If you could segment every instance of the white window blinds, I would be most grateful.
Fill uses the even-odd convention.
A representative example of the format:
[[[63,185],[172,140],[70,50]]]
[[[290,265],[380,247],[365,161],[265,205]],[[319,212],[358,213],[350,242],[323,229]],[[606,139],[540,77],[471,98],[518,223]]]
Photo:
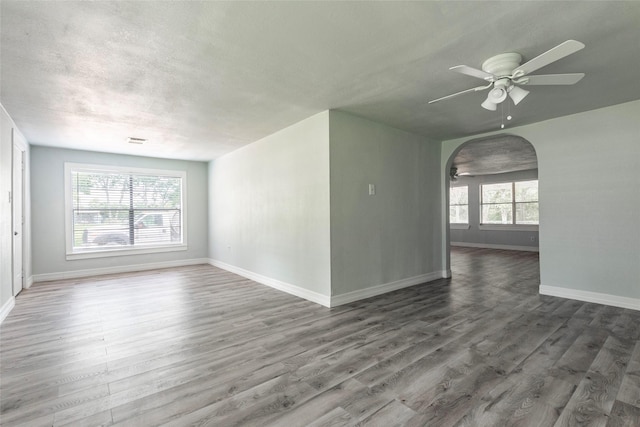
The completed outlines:
[[[183,244],[184,188],[185,173],[170,171],[147,171],[139,169],[129,169],[75,165],[68,165],[67,170],[68,194],[71,200],[70,207],[70,226],[71,253],[79,253],[93,251],[143,248]]]

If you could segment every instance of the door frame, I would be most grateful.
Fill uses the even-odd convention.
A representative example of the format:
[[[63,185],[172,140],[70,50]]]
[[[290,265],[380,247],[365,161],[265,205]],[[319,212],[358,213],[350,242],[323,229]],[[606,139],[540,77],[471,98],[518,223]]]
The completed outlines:
[[[12,232],[12,293],[14,297],[26,287],[25,266],[25,250],[26,246],[25,235],[25,214],[26,178],[25,173],[26,169],[25,165],[27,148],[22,140],[16,137],[16,129],[13,127],[11,131],[12,151],[11,159],[12,163],[11,189],[12,193],[11,200]],[[19,236],[20,242],[19,248],[20,254],[19,266],[17,266],[16,253],[16,242],[17,236]],[[16,282],[16,268],[20,268],[20,280]],[[16,162],[16,152],[20,152],[20,162]],[[20,182],[16,183],[16,173],[20,178]],[[16,205],[16,200],[19,200],[19,206]],[[15,212],[18,206],[19,211]],[[18,235],[15,235],[16,231]]]

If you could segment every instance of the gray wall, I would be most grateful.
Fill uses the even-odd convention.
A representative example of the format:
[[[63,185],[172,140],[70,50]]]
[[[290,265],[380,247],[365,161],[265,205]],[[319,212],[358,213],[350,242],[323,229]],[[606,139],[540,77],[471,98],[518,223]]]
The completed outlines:
[[[531,170],[517,172],[470,177],[462,176],[450,186],[462,186],[467,185],[469,189],[469,229],[450,229],[450,240],[452,245],[457,244],[481,247],[502,247],[514,249],[533,250],[538,249],[538,231],[533,229],[522,231],[517,229],[507,230],[480,230],[480,185],[485,184],[513,181],[532,180],[538,178],[537,170]]]
[[[535,147],[538,157],[540,204],[540,249],[541,285],[640,299],[640,184],[640,100],[623,104],[511,129],[507,132],[526,138]],[[471,138],[443,141],[442,159],[443,171],[457,147]],[[443,230],[448,229],[443,222]]]
[[[441,271],[441,231],[439,226],[441,218],[441,188],[440,144],[422,137],[338,111],[330,111],[331,202],[331,266],[332,296],[418,276]],[[375,184],[376,195],[368,195],[368,184]]]
[[[209,256],[214,260],[272,279],[326,296],[330,296],[329,174],[329,141],[328,112],[323,112],[210,162],[209,170],[210,201],[209,206],[210,229],[209,236]]]
[[[208,227],[207,208],[208,193],[207,186],[207,162],[198,162],[162,159],[53,148],[32,145],[31,154],[31,177],[33,272],[36,277],[40,274],[50,274],[82,270],[145,264],[169,261],[203,259],[207,259],[207,231]],[[187,171],[187,236],[188,250],[182,251],[66,261],[65,252],[65,227],[64,162],[125,166]]]

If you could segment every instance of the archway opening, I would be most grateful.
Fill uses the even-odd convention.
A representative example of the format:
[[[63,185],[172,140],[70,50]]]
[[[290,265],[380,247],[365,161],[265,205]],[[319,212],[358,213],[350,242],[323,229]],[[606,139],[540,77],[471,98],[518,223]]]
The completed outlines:
[[[446,235],[446,266],[456,273],[456,266],[452,264],[452,252],[472,256],[481,250],[492,251],[503,250],[524,253],[539,252],[539,208],[538,185],[538,159],[533,145],[523,137],[503,134],[465,141],[451,154],[446,165],[446,211],[448,215]],[[478,269],[482,264],[475,264]]]

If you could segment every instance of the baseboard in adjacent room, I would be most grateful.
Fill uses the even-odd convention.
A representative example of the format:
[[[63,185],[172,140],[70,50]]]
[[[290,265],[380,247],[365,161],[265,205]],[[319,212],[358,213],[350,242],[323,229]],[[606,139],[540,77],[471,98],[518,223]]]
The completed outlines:
[[[554,286],[539,285],[539,292],[540,294],[594,303],[636,310],[640,310],[640,299],[613,295],[589,291],[579,290]]]
[[[358,290],[338,295],[331,296],[331,307],[333,307],[349,303],[368,298],[386,293],[408,287],[431,281],[438,279],[447,277],[447,271],[437,271],[396,281],[365,288]]]
[[[464,247],[479,248],[493,249],[506,250],[525,251],[534,252],[539,252],[539,247],[513,245],[490,244],[482,243],[455,242],[450,242],[450,246]]]
[[[202,264],[208,264],[209,260],[206,258],[197,259],[179,260],[150,263],[109,267],[69,271],[52,273],[36,274],[32,275],[32,282],[41,282],[94,276],[142,271],[166,268],[178,267]]]
[[[218,260],[210,259],[209,262],[211,265],[228,271],[254,281],[273,288],[327,307],[331,307],[331,299],[329,296],[305,289],[299,286],[291,284],[275,279],[228,264]]]
[[[11,296],[0,309],[0,325],[8,315],[15,305],[15,297]]]

